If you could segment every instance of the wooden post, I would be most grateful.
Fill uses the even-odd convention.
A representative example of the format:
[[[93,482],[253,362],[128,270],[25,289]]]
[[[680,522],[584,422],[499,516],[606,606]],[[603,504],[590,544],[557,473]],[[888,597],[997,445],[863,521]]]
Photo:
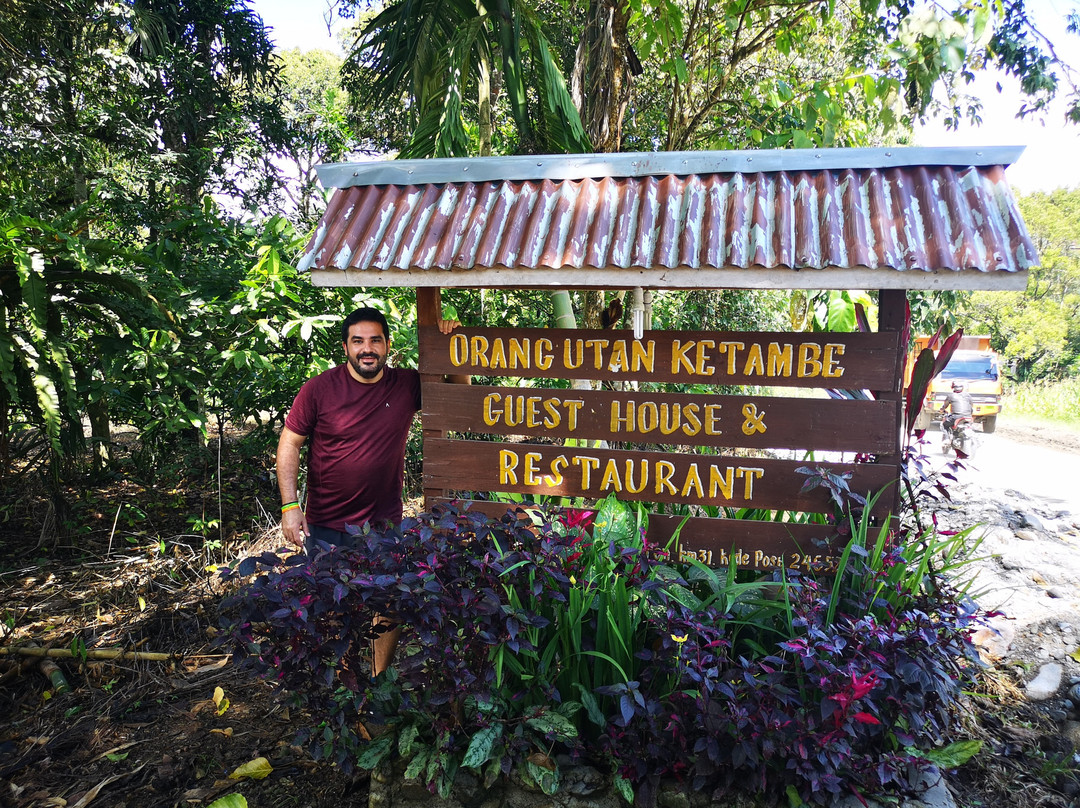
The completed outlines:
[[[897,422],[900,425],[895,434],[893,451],[878,458],[878,462],[894,466],[899,476],[903,459],[903,378],[908,346],[902,338],[898,345],[894,366],[893,385],[891,389],[875,391],[876,397],[882,400],[895,402]],[[879,331],[904,334],[907,320],[907,302],[906,289],[879,290]],[[894,495],[891,510],[893,514],[898,514],[900,506],[901,489],[899,479],[894,490]]]
[[[425,287],[416,289],[417,303],[417,327],[437,326],[441,315],[441,290],[436,287]],[[445,431],[433,428],[426,407],[422,415],[422,434],[425,445],[431,439],[445,438]],[[429,509],[436,498],[447,496],[448,490],[424,487],[424,509]],[[444,381],[443,375],[438,374],[421,374],[421,383]],[[418,341],[418,350],[422,352],[424,348],[423,341]]]

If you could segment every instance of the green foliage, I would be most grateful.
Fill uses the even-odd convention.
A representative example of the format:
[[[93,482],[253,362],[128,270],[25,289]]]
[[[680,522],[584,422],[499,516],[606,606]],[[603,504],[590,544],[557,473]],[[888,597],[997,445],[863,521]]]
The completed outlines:
[[[475,4],[461,0],[399,0],[388,5],[365,25],[342,73],[346,85],[363,104],[378,108],[400,104],[403,97],[410,99],[403,106],[416,110],[413,133],[401,152],[401,157],[464,156],[490,148],[490,140],[473,143],[463,113],[466,96],[475,91],[489,98],[493,96],[491,65],[496,59],[502,67],[501,84],[515,129],[516,151],[524,153],[586,152],[590,146],[550,43],[533,8],[521,0],[492,0]],[[480,128],[492,129],[491,109],[481,112]],[[354,2],[340,4],[339,11],[352,14]]]
[[[0,215],[0,409],[5,417],[40,426],[57,454],[73,453],[82,443],[81,411],[100,394],[106,379],[103,366],[117,353],[124,330],[122,323],[165,322],[156,300],[144,292],[133,270],[140,257],[112,245],[71,235],[49,223],[23,216]],[[77,359],[72,350],[87,338],[88,332],[95,335],[88,341],[91,352]]]
[[[278,175],[272,161],[283,156],[291,163],[291,175],[281,175],[279,186],[270,190],[272,202],[279,202],[278,208],[295,211],[295,220],[311,226],[323,207],[323,192],[317,181],[315,168],[318,164],[337,162],[364,141],[355,134],[349,115],[349,96],[340,85],[342,59],[328,51],[317,50],[302,52],[298,48],[275,53],[278,68],[276,85],[263,95],[265,103],[280,106],[283,120],[282,147],[272,155],[268,154],[263,158],[267,176]]]
[[[1080,254],[1076,251],[1080,238],[1080,189],[1059,189],[1049,193],[1036,193],[1020,198],[1018,203],[1039,255],[1039,266],[1028,271],[1028,288],[1023,292],[974,292],[962,319],[968,333],[990,333],[994,346],[1019,380],[1055,379],[1080,373]]]
[[[1021,77],[1025,94],[1024,113],[1039,109],[1058,91],[1058,77],[1068,70],[1039,48],[1039,37],[1020,4],[1003,5],[958,3],[916,7],[897,1],[857,6],[820,1],[785,4],[730,2],[699,4],[670,0],[633,0],[630,38],[646,69],[639,78],[627,146],[631,149],[741,148],[867,146],[906,140],[915,122],[931,114],[943,115],[947,125],[956,126],[964,119],[979,120],[980,102],[963,93],[973,73],[992,65]]]
[[[1005,412],[1034,420],[1048,420],[1080,426],[1080,377],[1074,377],[1056,381],[1042,380],[1022,383],[1008,389],[1004,401]]]

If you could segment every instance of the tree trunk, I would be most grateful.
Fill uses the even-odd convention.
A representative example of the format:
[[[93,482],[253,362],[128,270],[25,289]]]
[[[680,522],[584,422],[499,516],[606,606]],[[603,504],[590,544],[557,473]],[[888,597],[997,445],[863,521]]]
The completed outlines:
[[[590,0],[585,26],[576,54],[571,80],[572,96],[594,150],[598,152],[616,152],[621,148],[622,125],[632,94],[634,73],[640,73],[640,67],[627,39],[629,8],[622,0]]]

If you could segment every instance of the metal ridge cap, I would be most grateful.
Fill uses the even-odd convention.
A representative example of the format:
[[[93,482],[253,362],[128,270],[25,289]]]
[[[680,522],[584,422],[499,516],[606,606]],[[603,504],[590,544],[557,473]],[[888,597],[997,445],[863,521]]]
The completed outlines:
[[[344,188],[363,185],[408,185],[462,182],[567,180],[723,173],[751,174],[783,171],[885,168],[926,165],[967,167],[974,166],[1012,165],[1024,151],[1024,146],[963,147],[902,147],[613,153],[392,160],[323,164],[317,167],[319,179],[326,188]]]

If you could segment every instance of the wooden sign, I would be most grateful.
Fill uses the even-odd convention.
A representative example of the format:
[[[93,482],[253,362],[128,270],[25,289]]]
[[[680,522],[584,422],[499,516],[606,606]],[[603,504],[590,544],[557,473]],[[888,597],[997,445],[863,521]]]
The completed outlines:
[[[543,438],[570,438],[646,444],[888,453],[895,444],[900,402],[840,400],[754,396],[703,395],[475,386],[428,383],[423,386],[424,415],[445,430]]]
[[[697,455],[492,442],[437,439],[425,441],[424,488],[526,493],[536,496],[559,496],[599,500],[611,494],[625,500],[820,512],[831,511],[827,492],[822,487],[806,493],[800,491],[807,478],[795,469],[808,464],[798,461],[716,455]],[[852,472],[851,489],[865,496],[896,482],[896,470],[890,466],[871,464],[812,463],[838,473]]]
[[[631,380],[685,384],[786,386],[856,389],[891,389],[900,373],[897,333],[813,333],[649,331],[639,341],[628,331],[592,331],[549,329],[459,329],[446,336],[431,326],[418,329],[423,348],[420,352],[420,372],[426,374],[464,374],[540,378]]]
[[[768,572],[781,568],[806,572],[830,571],[836,568],[843,547],[829,541],[835,535],[835,527],[829,524],[758,521],[746,519],[687,517],[651,514],[648,518],[648,536],[650,541],[674,550],[673,537],[677,536],[679,554],[683,560],[693,558],[711,567],[727,567],[733,562],[739,567]],[[469,510],[482,512],[493,518],[499,519],[509,512],[520,518],[526,517],[527,504],[474,500],[465,505]]]
[[[649,539],[667,543],[678,529],[679,550],[712,566],[736,565],[756,569],[829,569],[836,552],[825,543],[836,531],[829,525],[807,522],[808,515],[833,512],[827,489],[801,490],[808,476],[796,470],[806,465],[850,476],[850,490],[867,497],[884,490],[876,513],[881,517],[896,501],[901,408],[898,390],[901,357],[898,333],[647,332],[637,341],[630,332],[541,329],[458,329],[446,336],[430,325],[419,329],[425,435],[424,486],[429,499],[452,492],[465,497],[498,493],[597,501],[612,493],[622,500],[678,504],[684,507],[752,508],[790,521],[759,521],[725,518],[649,516]],[[604,390],[444,384],[443,375],[533,379],[582,379],[627,383],[636,389]],[[761,389],[775,387],[885,391],[878,401],[761,395]],[[888,463],[824,462],[763,457],[764,450],[874,454]],[[706,387],[753,387],[747,394],[710,394]],[[474,506],[501,517],[511,505],[477,502]],[[446,439],[446,431],[497,438],[491,441]],[[677,385],[694,392],[655,392],[657,384]]]

